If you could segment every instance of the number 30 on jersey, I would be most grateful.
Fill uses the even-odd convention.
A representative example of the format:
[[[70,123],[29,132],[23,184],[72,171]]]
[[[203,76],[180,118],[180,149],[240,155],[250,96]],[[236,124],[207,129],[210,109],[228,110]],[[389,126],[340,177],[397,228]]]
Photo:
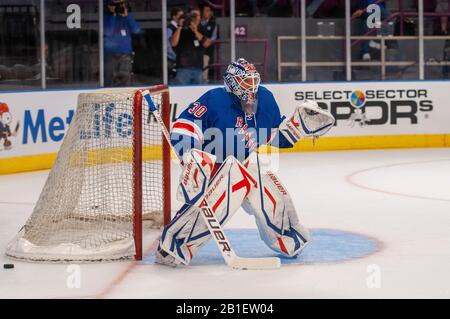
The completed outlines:
[[[199,102],[194,102],[193,107],[189,109],[188,108],[188,113],[192,114],[196,117],[199,118],[203,116],[207,111],[207,110],[206,106],[201,105]]]

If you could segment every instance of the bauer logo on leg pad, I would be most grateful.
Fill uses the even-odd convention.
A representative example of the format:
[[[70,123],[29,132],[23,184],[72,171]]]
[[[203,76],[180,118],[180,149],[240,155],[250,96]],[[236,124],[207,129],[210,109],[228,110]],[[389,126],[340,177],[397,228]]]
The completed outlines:
[[[281,183],[278,179],[276,175],[270,171],[267,171],[267,175],[268,175],[270,179],[277,188],[282,195],[288,196],[288,194],[287,192]]]
[[[211,228],[212,229],[214,229],[213,234],[222,248],[223,253],[224,252],[228,252],[232,251],[221,228],[217,221],[214,217],[214,214],[212,210],[207,207],[203,206],[205,207],[202,207],[202,212]]]

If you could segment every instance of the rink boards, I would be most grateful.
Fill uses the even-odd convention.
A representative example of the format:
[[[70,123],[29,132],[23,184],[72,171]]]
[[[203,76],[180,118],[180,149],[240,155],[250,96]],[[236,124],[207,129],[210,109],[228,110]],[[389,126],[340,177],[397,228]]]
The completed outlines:
[[[301,142],[287,152],[365,149],[437,147],[450,147],[450,81],[385,82],[350,82],[265,84],[272,91],[281,109],[281,113],[289,117],[296,106],[304,99],[312,99],[318,102],[320,106],[329,110],[336,117],[336,125],[327,136],[313,142],[310,138]],[[11,132],[16,132],[15,136],[8,137],[11,145],[5,148],[5,140],[0,138],[0,174],[4,174],[51,168],[66,131],[73,118],[77,103],[77,95],[88,90],[50,90],[46,91],[8,92],[0,94],[0,102],[8,104],[12,118],[8,125]],[[200,85],[198,86],[174,86],[170,88],[170,96],[172,119],[176,118],[185,107],[208,90],[216,86]]]

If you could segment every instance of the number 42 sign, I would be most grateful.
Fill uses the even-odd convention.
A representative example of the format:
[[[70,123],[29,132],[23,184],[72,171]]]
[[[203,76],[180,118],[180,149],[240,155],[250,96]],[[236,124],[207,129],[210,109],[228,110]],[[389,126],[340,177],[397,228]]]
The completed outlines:
[[[236,25],[235,29],[235,33],[236,37],[247,37],[247,25]]]

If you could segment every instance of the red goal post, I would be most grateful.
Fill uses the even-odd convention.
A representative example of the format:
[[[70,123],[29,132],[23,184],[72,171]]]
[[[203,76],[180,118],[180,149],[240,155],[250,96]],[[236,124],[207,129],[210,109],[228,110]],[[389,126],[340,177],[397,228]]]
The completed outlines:
[[[134,174],[135,175],[133,188],[135,196],[134,201],[134,232],[136,249],[135,260],[142,260],[142,224],[143,216],[142,212],[143,192],[142,184],[143,172],[143,159],[142,155],[143,141],[142,115],[143,113],[143,96],[138,90],[135,94],[133,115],[136,123],[139,123],[134,126],[133,143],[133,161],[135,169]],[[167,225],[170,221],[171,217],[171,190],[170,181],[171,177],[170,170],[170,145],[164,138],[161,131],[162,145],[162,157],[163,209],[163,226]],[[154,96],[161,95],[160,108],[160,113],[166,127],[170,128],[170,117],[171,115],[169,90],[167,85],[156,85],[148,89],[153,99]]]

